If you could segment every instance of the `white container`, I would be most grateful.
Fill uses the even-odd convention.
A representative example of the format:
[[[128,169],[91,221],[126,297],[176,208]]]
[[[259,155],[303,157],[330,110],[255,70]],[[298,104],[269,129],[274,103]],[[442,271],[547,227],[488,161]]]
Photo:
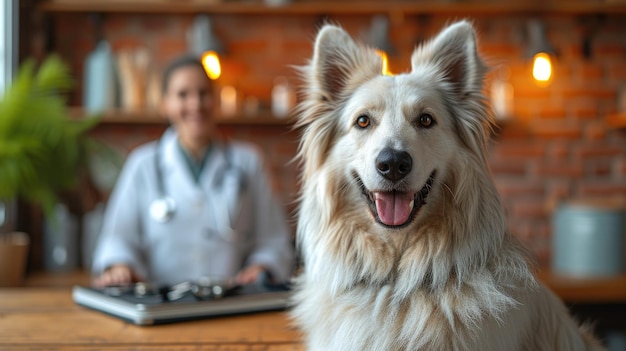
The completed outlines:
[[[89,113],[98,113],[118,107],[118,79],[114,56],[111,50],[109,43],[105,41],[101,41],[87,57],[84,64],[84,78],[83,101],[85,110]]]
[[[79,266],[79,229],[78,218],[70,212],[65,204],[57,203],[54,212],[55,219],[45,219],[43,247],[44,251],[44,267],[46,271],[59,272],[70,272],[76,270]]]
[[[295,104],[295,93],[289,83],[286,77],[277,77],[275,80],[273,89],[272,90],[272,103],[271,107],[273,115],[278,118],[287,118],[291,110]]]
[[[579,277],[601,277],[616,276],[622,274],[625,270],[626,238],[626,213],[623,207],[614,205],[593,203],[574,203],[562,205],[553,216],[553,243],[552,270],[558,274]]]

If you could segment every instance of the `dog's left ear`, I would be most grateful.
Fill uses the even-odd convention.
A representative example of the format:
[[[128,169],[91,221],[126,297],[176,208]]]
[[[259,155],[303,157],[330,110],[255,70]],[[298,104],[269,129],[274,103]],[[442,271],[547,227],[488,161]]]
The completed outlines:
[[[474,30],[470,23],[466,21],[460,21],[449,26],[440,33],[434,40],[415,50],[411,58],[412,68],[414,72],[424,66],[431,67],[431,65],[442,70],[445,78],[453,86],[453,90],[458,94],[460,98],[471,92],[478,92],[482,91],[483,79],[486,71],[486,67],[483,63],[478,54]]]

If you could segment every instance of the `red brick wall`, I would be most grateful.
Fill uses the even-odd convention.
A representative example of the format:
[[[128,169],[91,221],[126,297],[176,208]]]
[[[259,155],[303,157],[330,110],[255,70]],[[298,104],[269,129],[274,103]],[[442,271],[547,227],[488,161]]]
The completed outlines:
[[[626,199],[626,131],[608,128],[603,118],[616,111],[619,92],[626,87],[626,15],[593,16],[557,15],[544,16],[548,36],[559,52],[555,75],[551,85],[544,88],[536,86],[530,77],[529,65],[523,57],[525,46],[524,24],[531,17],[519,15],[473,17],[479,32],[480,49],[493,67],[508,67],[515,90],[514,118],[504,123],[492,147],[490,158],[497,186],[503,198],[513,232],[521,238],[544,260],[549,254],[552,210],[557,201],[574,197],[598,197],[615,196]],[[321,17],[310,15],[225,15],[213,18],[215,31],[226,46],[227,54],[222,57],[224,72],[218,83],[236,86],[242,96],[255,96],[267,107],[274,76],[286,75],[295,82],[295,73],[289,66],[304,64],[311,54],[311,43]],[[111,41],[114,51],[141,46],[150,49],[156,65],[161,66],[171,58],[186,50],[185,33],[193,17],[189,15],[143,15],[107,14],[104,19],[104,37]],[[249,140],[261,146],[272,162],[272,171],[276,178],[276,187],[285,201],[295,200],[297,171],[295,165],[287,163],[295,153],[297,134],[284,127],[225,127],[224,132],[233,137]],[[85,55],[94,47],[94,26],[84,14],[56,15],[56,48],[71,64],[80,79]],[[416,43],[435,34],[450,18],[441,16],[421,17],[408,15],[392,21],[391,36],[393,44],[398,48],[398,55],[391,57],[390,68],[396,72],[408,70],[410,54]],[[332,21],[340,24],[357,36],[367,29],[371,17],[362,15],[332,17]],[[110,138],[135,138],[128,146],[157,134],[140,133],[139,129],[122,131],[118,127],[108,129]],[[591,54],[587,59],[582,53],[583,38],[587,32],[592,33]],[[79,105],[81,97],[79,92],[71,100]]]

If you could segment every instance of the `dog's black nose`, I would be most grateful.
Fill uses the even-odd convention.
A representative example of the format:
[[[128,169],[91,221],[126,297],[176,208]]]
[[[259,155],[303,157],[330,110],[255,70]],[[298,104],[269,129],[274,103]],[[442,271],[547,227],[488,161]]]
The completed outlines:
[[[382,176],[392,181],[397,181],[405,177],[412,170],[412,158],[407,152],[395,150],[390,148],[384,148],[378,155],[376,159],[376,169]]]

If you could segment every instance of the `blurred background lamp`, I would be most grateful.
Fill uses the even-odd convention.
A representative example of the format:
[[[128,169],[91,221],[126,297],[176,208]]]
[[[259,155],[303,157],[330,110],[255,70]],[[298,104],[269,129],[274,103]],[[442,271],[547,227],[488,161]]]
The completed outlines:
[[[553,67],[553,58],[556,57],[556,50],[547,39],[546,30],[544,23],[536,19],[528,22],[528,40],[529,42],[527,52],[526,54],[527,58],[532,58],[533,62],[532,73],[535,80],[539,83],[548,83],[552,77]]]
[[[221,69],[219,55],[224,53],[223,45],[214,33],[213,33],[209,16],[205,15],[197,15],[194,19],[192,24],[187,34],[187,38],[189,50],[195,55],[201,59],[206,72],[210,79],[216,80],[221,74]]]
[[[206,51],[202,56],[202,63],[206,72],[210,79],[215,80],[221,75],[221,68],[218,54],[214,51]]]
[[[540,82],[545,82],[549,81],[552,75],[552,65],[550,57],[548,54],[542,52],[536,54],[533,59],[533,78]]]
[[[376,53],[381,57],[383,66],[382,69],[382,74],[387,75],[394,75],[389,71],[388,64],[388,59],[387,55],[391,55],[395,54],[396,50],[391,43],[389,35],[389,30],[390,26],[388,17],[383,15],[377,15],[372,18],[370,26],[365,35],[367,43],[376,49]]]

